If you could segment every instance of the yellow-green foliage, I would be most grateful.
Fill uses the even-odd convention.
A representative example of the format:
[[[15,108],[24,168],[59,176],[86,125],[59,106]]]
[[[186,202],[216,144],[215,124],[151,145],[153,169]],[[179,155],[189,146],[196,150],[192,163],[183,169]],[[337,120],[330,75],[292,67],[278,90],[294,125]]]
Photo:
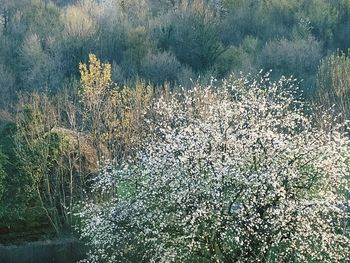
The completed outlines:
[[[54,111],[48,97],[38,93],[34,93],[29,96],[27,94],[21,98],[18,108],[17,118],[16,122],[17,130],[15,137],[16,151],[17,155],[20,159],[29,174],[30,174],[35,185],[39,185],[43,177],[48,173],[52,160],[54,157],[51,151],[56,139],[50,135],[50,131],[55,125],[56,120]]]
[[[99,161],[103,157],[113,158],[117,156],[122,156],[126,152],[131,151],[135,146],[140,145],[144,130],[142,117],[151,101],[153,90],[152,88],[141,83],[136,84],[135,88],[131,88],[126,86],[121,88],[112,83],[111,78],[111,65],[108,63],[102,63],[94,54],[89,54],[89,65],[80,63],[81,83],[82,87],[80,92],[85,111],[82,113],[85,117],[85,129],[90,132],[93,138],[94,144],[97,148]],[[103,147],[107,147],[109,152],[106,157],[102,150]]]
[[[350,84],[350,60],[348,56],[343,53],[337,53],[329,56],[322,60],[318,69],[317,79],[318,99],[323,105],[330,106],[336,104],[337,108],[343,112],[347,116],[349,116],[350,110],[349,106]]]
[[[90,37],[94,34],[96,30],[96,26],[95,22],[86,10],[82,9],[77,6],[71,6],[66,9],[64,14],[62,15],[62,19],[64,22],[64,36],[79,39]]]
[[[108,63],[101,63],[94,54],[89,54],[89,65],[87,66],[86,64],[80,63],[79,67],[81,75],[81,82],[83,87],[82,90],[82,95],[85,103],[89,104],[90,110],[94,110],[94,108],[101,98],[101,96],[106,96],[109,88],[111,84],[111,65]]]
[[[117,129],[119,137],[123,142],[129,149],[141,144],[142,138],[146,132],[144,127],[143,116],[147,110],[147,109],[150,104],[153,94],[153,90],[151,86],[146,86],[142,83],[137,83],[135,88],[125,87],[119,90],[115,93],[116,97],[116,104],[117,114],[118,118],[116,120],[118,124]]]
[[[87,134],[78,134],[78,132],[64,128],[57,127],[52,130],[52,133],[56,134],[60,139],[60,146],[59,144],[60,154],[58,159],[57,157],[57,164],[55,168],[61,172],[66,175],[71,172],[76,173],[81,173],[82,179],[88,176],[93,175],[98,173],[98,162],[96,152],[96,150],[93,145],[91,137]],[[68,180],[68,178],[61,178],[65,180]],[[82,189],[74,189],[77,191]],[[76,185],[75,188],[79,188]]]
[[[81,76],[81,89],[80,94],[84,108],[82,113],[84,117],[84,128],[92,134],[94,145],[96,147],[99,160],[102,156],[101,141],[104,133],[108,128],[106,123],[109,113],[108,101],[111,97],[112,93],[111,84],[111,65],[107,63],[101,63],[94,54],[89,54],[89,65],[80,63],[79,67]]]

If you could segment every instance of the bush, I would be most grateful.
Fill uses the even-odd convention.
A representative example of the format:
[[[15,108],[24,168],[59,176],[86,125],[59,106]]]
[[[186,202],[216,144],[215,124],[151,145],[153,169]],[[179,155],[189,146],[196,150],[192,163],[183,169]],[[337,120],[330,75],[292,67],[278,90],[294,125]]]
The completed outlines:
[[[186,87],[190,88],[191,87],[193,86],[194,82],[198,76],[196,75],[190,67],[183,66],[180,72],[179,73],[177,79],[178,77],[179,86]]]
[[[349,105],[350,105],[349,97],[350,93],[350,60],[348,56],[343,53],[333,54],[323,59],[320,64],[318,70],[316,83],[317,85],[317,89],[316,100],[323,105],[327,107],[330,107],[335,104],[338,112],[339,111],[344,114],[344,117],[348,118],[350,115]]]
[[[347,173],[347,161],[349,157],[349,139],[341,131],[341,125],[334,125],[330,131],[317,129],[313,126],[312,116],[305,115],[301,109],[304,105],[294,99],[293,91],[286,91],[295,85],[289,80],[283,79],[271,84],[266,77],[257,79],[231,78],[220,87],[197,88],[183,92],[180,96],[164,96],[157,101],[154,115],[148,120],[150,127],[149,142],[145,150],[140,152],[137,158],[120,167],[106,166],[96,181],[94,189],[95,197],[101,194],[100,202],[87,201],[81,211],[82,225],[81,234],[92,248],[88,256],[88,262],[206,262],[303,262],[310,261],[325,262],[349,260],[349,233],[343,218],[350,215],[341,209],[347,201],[343,193],[348,190]]]
[[[146,79],[150,81],[156,85],[161,85],[168,81],[174,84],[178,79],[178,75],[180,72],[182,67],[180,62],[176,58],[175,56],[168,52],[161,53],[153,54],[148,54],[143,60],[141,64],[141,76]]]
[[[197,1],[196,4],[191,5],[189,4],[175,12],[171,18],[171,23],[172,27],[170,32],[167,30],[170,35],[168,40],[170,48],[174,53],[180,62],[193,68],[194,71],[199,72],[203,72],[211,67],[215,62],[217,58],[222,51],[222,45],[219,38],[219,21],[210,8],[200,1]]]
[[[258,1],[252,0],[247,0],[243,1],[239,0],[226,0],[223,2],[228,13],[224,18],[222,25],[222,40],[225,45],[233,44],[238,45],[247,36],[252,35],[265,42],[273,38],[281,38],[290,36],[290,32],[296,22],[295,15],[300,7],[300,1],[290,0],[289,1],[283,0]]]
[[[2,64],[0,64],[0,88],[1,86],[0,93],[0,107],[2,107],[6,106],[8,102],[13,100],[15,96],[14,92],[15,88],[15,79],[12,73],[8,70],[6,66]]]
[[[233,72],[237,73],[238,72],[252,73],[252,72],[256,71],[255,66],[256,54],[258,42],[256,38],[247,36],[239,47],[233,45],[227,48],[218,58],[215,65],[218,77],[225,77]]]
[[[293,75],[299,77],[310,75],[316,71],[318,63],[321,57],[321,44],[313,38],[308,39],[288,40],[287,39],[275,40],[268,43],[266,45],[262,51],[261,58],[261,66],[267,69],[272,69],[276,74]]]
[[[317,70],[317,66],[322,55],[321,51],[322,51],[321,43],[311,37],[307,39],[287,40],[288,39],[275,40],[266,44],[261,53],[260,60],[260,67],[268,70],[272,69],[273,76],[278,78],[282,75],[289,76],[293,75],[295,77],[304,81],[302,87],[306,96],[313,95],[313,90],[315,78],[315,74]]]
[[[125,44],[125,51],[122,65],[127,74],[127,77],[132,78],[140,72],[141,62],[148,53],[148,52],[152,51],[153,44],[149,38],[147,31],[145,27],[135,27],[137,28],[130,29],[127,33]]]
[[[43,227],[47,220],[36,220],[31,223],[29,218],[33,219],[33,217],[29,217],[29,215],[34,209],[33,207],[36,203],[34,196],[35,194],[32,187],[32,181],[28,174],[24,172],[25,170],[16,153],[14,142],[14,135],[16,132],[16,125],[11,122],[6,123],[1,123],[0,132],[0,146],[1,150],[0,155],[0,193],[0,219],[0,228],[7,229],[13,234],[0,236],[0,242],[4,243],[7,238],[14,239],[15,237],[14,232],[27,231],[32,231],[31,226],[38,223]],[[43,214],[42,208],[38,210]]]

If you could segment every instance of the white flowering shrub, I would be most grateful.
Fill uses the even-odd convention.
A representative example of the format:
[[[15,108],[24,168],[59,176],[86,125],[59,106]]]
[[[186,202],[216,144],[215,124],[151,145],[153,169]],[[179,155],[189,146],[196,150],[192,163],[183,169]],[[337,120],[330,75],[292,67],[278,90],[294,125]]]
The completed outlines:
[[[348,210],[349,176],[348,163],[349,142],[342,125],[336,125],[326,130],[318,129],[311,115],[305,114],[305,105],[295,99],[293,81],[285,78],[271,84],[266,76],[251,79],[232,77],[220,87],[199,88],[160,98],[156,103],[154,113],[148,120],[150,127],[150,137],[145,150],[141,152],[136,160],[132,160],[121,167],[107,166],[100,175],[94,187],[97,198],[85,204],[81,213],[81,234],[92,248],[86,262],[349,262],[349,215]]]

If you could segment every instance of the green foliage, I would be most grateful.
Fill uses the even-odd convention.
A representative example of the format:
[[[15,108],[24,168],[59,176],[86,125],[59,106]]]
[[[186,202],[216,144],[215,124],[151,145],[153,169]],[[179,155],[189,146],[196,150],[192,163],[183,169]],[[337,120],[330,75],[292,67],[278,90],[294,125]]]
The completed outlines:
[[[170,48],[181,62],[190,66],[197,72],[202,72],[211,67],[215,62],[222,51],[222,45],[219,39],[219,21],[207,6],[203,6],[203,4],[199,4],[192,7],[190,6],[186,7],[182,10],[176,12],[173,17],[172,20],[173,31],[170,36]]]
[[[35,208],[38,205],[36,199],[34,198],[33,183],[31,179],[26,172],[25,167],[24,168],[16,153],[14,141],[14,136],[16,133],[16,125],[11,122],[1,124],[0,133],[0,147],[2,151],[0,159],[0,171],[1,177],[0,184],[0,188],[2,188],[2,194],[0,197],[0,228],[8,228],[12,233],[21,232],[32,231],[36,228],[42,228],[46,221],[45,216],[42,210]],[[6,236],[2,239],[6,241]]]
[[[224,43],[232,43],[239,44],[246,36],[251,35],[256,37],[265,42],[273,38],[277,38],[288,37],[292,29],[296,22],[294,15],[301,8],[300,1],[293,0],[289,1],[282,0],[260,1],[250,0],[246,1],[236,0],[229,0],[224,2],[228,13],[228,14],[225,18],[223,25],[225,35],[223,35],[223,39]]]
[[[349,47],[350,4],[348,0],[290,0],[248,1],[236,0],[210,1],[201,0],[121,1],[63,1],[42,0],[16,1],[2,0],[4,8],[0,16],[0,57],[1,61],[0,72],[1,97],[3,101],[0,106],[5,107],[8,102],[16,99],[15,92],[21,90],[36,90],[45,88],[56,93],[60,91],[66,82],[73,78],[79,78],[79,72],[76,65],[85,61],[88,54],[93,53],[113,64],[113,78],[121,84],[127,83],[134,84],[140,77],[157,85],[165,82],[190,84],[190,78],[210,79],[210,74],[217,78],[223,78],[233,71],[256,72],[262,68],[266,70],[273,69],[275,77],[293,75],[304,80],[302,86],[306,93],[313,93],[315,87],[316,71],[315,67],[324,54],[329,54],[338,48],[345,53]],[[159,68],[164,69],[156,74]],[[182,66],[179,70],[179,61]]]
[[[334,40],[333,45],[337,47],[344,52],[348,51],[347,50],[350,46],[350,41],[348,37],[347,37],[350,33],[350,4],[349,0],[340,0],[338,3],[338,19],[336,22],[336,24],[333,35],[334,35]]]
[[[125,42],[125,48],[126,48],[123,61],[123,66],[124,64],[127,71],[127,73],[130,78],[134,76],[140,72],[141,62],[148,52],[152,51],[152,44],[146,31],[145,27],[137,27],[130,30],[127,34]]]
[[[12,73],[5,65],[1,64],[0,65],[0,88],[1,86],[0,93],[0,107],[3,107],[7,105],[10,100],[11,102],[14,98],[15,82],[15,81],[14,77]]]
[[[25,175],[31,181],[27,185],[33,194],[33,207],[41,209],[45,215],[46,219],[58,235],[61,228],[65,223],[65,217],[61,218],[62,209],[66,206],[65,199],[67,195],[61,195],[65,190],[64,179],[64,175],[60,173],[60,156],[62,156],[62,138],[53,129],[57,122],[54,109],[52,103],[49,101],[47,96],[35,93],[30,96],[23,97],[18,107],[18,112],[16,118],[16,132],[14,136],[14,140],[15,152],[21,166],[21,173]]]
[[[226,49],[221,55],[218,59],[216,65],[217,74],[221,77],[224,76],[230,72],[234,71],[241,70],[243,69],[242,65],[248,63],[246,62],[250,59],[247,53],[242,49],[233,45]]]
[[[2,151],[0,147],[0,199],[1,201],[4,192],[6,188],[5,182],[7,175],[5,170],[5,166],[7,161],[7,158]]]
[[[271,68],[276,75],[285,74],[283,75],[292,74],[297,77],[301,77],[310,75],[316,71],[318,62],[321,57],[321,47],[319,42],[314,39],[300,40],[294,40],[280,39],[282,40],[277,40],[267,43],[262,52],[261,57],[261,65],[265,68]]]
[[[141,76],[145,79],[149,80],[153,83],[157,85],[163,85],[167,81],[171,83],[177,83],[182,69],[182,66],[175,56],[167,52],[152,54],[148,54],[143,60],[141,64]]]
[[[31,202],[32,195],[31,182],[30,178],[25,173],[20,161],[17,156],[15,148],[14,136],[17,131],[16,125],[11,122],[3,124],[0,132],[0,145],[4,157],[3,159],[2,166],[5,173],[11,176],[6,176],[5,181],[6,188],[3,195],[3,199],[1,201],[2,205],[11,207],[14,209],[20,208],[25,206]]]
[[[339,11],[341,10],[339,4],[338,7],[334,3],[334,1],[324,0],[318,1],[320,0],[312,0],[310,1],[305,1],[305,5],[304,10],[307,14],[310,21],[310,27],[311,25],[313,35],[318,39],[320,38],[324,40],[326,46],[332,46],[334,39],[334,32],[337,22],[339,19]]]
[[[220,77],[223,77],[232,72],[238,72],[243,71],[241,72],[251,73],[255,71],[254,64],[254,59],[256,51],[258,46],[258,42],[256,38],[247,36],[243,41],[241,45],[237,47],[233,45],[227,48],[218,58],[215,65],[217,75]]]
[[[49,76],[52,72],[50,70],[50,63],[48,54],[44,51],[42,42],[37,34],[33,34],[28,36],[25,40],[21,49],[21,59],[23,70],[23,75],[21,75],[22,81],[26,85],[26,89],[29,90],[44,88],[48,85]]]
[[[186,88],[196,83],[207,84],[214,78],[221,79],[234,72],[252,73],[272,69],[272,78],[279,78],[281,74],[302,79],[301,86],[307,98],[317,97],[317,102],[327,106],[335,104],[337,111],[350,116],[349,107],[350,65],[348,56],[350,44],[350,0],[344,0],[226,0],[218,1],[196,0],[89,1],[65,0],[0,0],[0,109],[13,112],[13,105],[20,104],[17,123],[7,123],[0,128],[0,194],[1,218],[16,222],[38,208],[46,216],[42,206],[50,213],[58,207],[60,218],[65,217],[60,201],[72,198],[72,203],[79,199],[86,180],[81,174],[90,175],[96,171],[95,150],[100,148],[92,145],[91,141],[97,141],[91,131],[96,130],[104,144],[97,155],[104,155],[103,151],[110,151],[118,141],[118,150],[111,155],[124,158],[125,152],[131,153],[139,146],[146,133],[142,123],[144,107],[148,107],[152,96],[164,90],[153,86],[169,86],[174,91],[179,83]],[[97,107],[85,113],[76,89],[80,78],[79,63],[87,63],[89,53],[95,54],[103,61],[111,61],[108,89],[96,102]],[[17,95],[24,91],[34,92],[30,97],[36,97],[39,91],[46,90],[49,95],[43,102],[25,100]],[[93,113],[97,116],[95,121],[86,122],[86,116]],[[63,191],[76,184],[76,192],[68,193]],[[84,131],[84,149],[80,148],[81,131]],[[54,105],[51,95],[56,96],[61,104]],[[48,194],[49,188],[54,189],[51,195],[56,196],[51,202]],[[62,90],[68,88],[73,96],[66,96]],[[38,191],[43,198],[43,206],[38,199]],[[140,78],[151,87],[138,83]],[[111,85],[112,81],[118,84],[121,88]]]
[[[21,34],[21,43],[17,46],[16,51],[18,55],[18,63],[15,67],[20,71],[18,75],[21,85],[24,89],[31,90],[47,87],[53,88],[59,81],[62,77],[61,73],[57,70],[58,63],[57,58],[57,54],[55,51],[54,42],[59,40],[62,27],[60,16],[60,10],[50,2],[46,3],[40,0],[33,0],[26,5],[22,13],[17,13],[19,17],[14,20],[13,23],[18,23],[18,26],[23,26]]]
[[[307,39],[289,40],[286,39],[274,40],[266,44],[260,55],[260,62],[261,68],[272,69],[272,73],[275,78],[281,75],[286,75],[284,76],[292,75],[300,80],[303,80],[302,86],[304,91],[305,96],[309,97],[313,94],[314,80],[314,76],[317,70],[317,66],[321,57],[321,50],[322,50],[320,42],[312,38]]]

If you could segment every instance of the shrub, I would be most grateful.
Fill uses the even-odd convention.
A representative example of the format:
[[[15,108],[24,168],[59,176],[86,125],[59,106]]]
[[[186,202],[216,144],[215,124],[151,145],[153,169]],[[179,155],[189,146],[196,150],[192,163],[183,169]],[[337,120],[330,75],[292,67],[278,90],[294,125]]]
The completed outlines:
[[[227,45],[232,44],[239,44],[246,36],[251,35],[255,36],[262,41],[265,42],[273,38],[290,37],[290,32],[296,21],[295,16],[301,4],[301,1],[289,0],[290,1],[280,0],[263,1],[247,0],[243,1],[239,0],[225,0],[223,2],[228,14],[224,18],[222,25],[223,32],[222,37],[223,42]]]
[[[334,103],[336,106],[338,111],[342,112],[345,117],[349,117],[350,112],[349,111],[350,73],[350,60],[348,56],[343,53],[333,54],[323,59],[320,64],[318,69],[316,82],[317,86],[317,101],[327,107],[331,107]]]
[[[180,62],[191,67],[198,72],[203,72],[208,69],[213,65],[223,49],[219,37],[219,21],[211,9],[205,5],[203,1],[196,1],[194,5],[188,4],[184,4],[184,6],[174,13],[171,19],[172,28],[170,32],[167,30],[170,35],[168,40],[170,48],[174,53]]]
[[[2,198],[0,198],[0,221],[9,223],[24,217],[25,209],[33,200],[32,182],[27,174],[23,170],[22,164],[19,159],[16,153],[14,141],[14,136],[17,132],[15,124],[10,121],[2,123],[0,130],[0,147],[2,151],[1,163],[2,169],[3,179],[2,183],[4,188]],[[7,221],[3,218],[10,214],[16,215],[15,218],[10,216],[11,220]]]
[[[86,10],[77,6],[69,6],[65,11],[64,15],[63,15],[62,19],[64,23],[64,33],[63,31],[64,36],[68,38],[72,38],[78,40],[89,37],[93,36],[96,30],[96,23]]]
[[[92,248],[88,255],[87,262],[133,262],[142,260],[146,262],[269,262],[344,261],[349,260],[349,234],[343,219],[348,215],[342,208],[347,201],[343,193],[349,190],[346,180],[349,140],[340,130],[341,125],[334,125],[331,130],[321,130],[313,126],[312,116],[305,115],[300,108],[304,104],[294,99],[293,81],[285,79],[271,83],[264,76],[258,79],[232,78],[219,87],[196,88],[177,95],[161,97],[156,103],[155,114],[148,120],[150,129],[149,142],[145,150],[140,152],[137,158],[119,167],[106,166],[96,181],[94,191],[111,197],[99,202],[89,201],[83,206],[80,214],[82,221],[81,234]]]
[[[168,81],[174,84],[178,79],[178,75],[181,70],[181,63],[177,60],[175,56],[168,52],[164,52],[162,53],[152,54],[148,54],[143,60],[141,66],[141,74],[143,78],[150,81],[156,85],[161,85]]]
[[[278,78],[282,75],[289,76],[293,75],[295,77],[303,80],[302,86],[305,96],[312,96],[314,91],[313,89],[315,82],[315,74],[317,70],[317,66],[322,55],[321,50],[322,50],[321,43],[311,37],[307,39],[287,40],[288,39],[275,40],[266,44],[261,53],[260,60],[260,67],[270,70],[271,68],[274,77]]]
[[[1,96],[0,103],[0,107],[3,107],[16,96],[14,94],[15,86],[15,79],[12,73],[7,69],[5,65],[1,64],[0,65],[0,88],[1,86],[0,93],[0,98]]]
[[[247,36],[243,41],[241,45],[237,47],[233,45],[227,48],[217,59],[215,68],[219,77],[225,77],[229,74],[233,72],[237,72],[242,71],[242,72],[251,73],[257,70],[254,67],[258,42],[256,38]]]
[[[261,66],[268,69],[272,69],[277,74],[281,74],[298,76],[302,76],[309,75],[316,71],[318,63],[321,57],[321,44],[313,38],[308,39],[288,40],[287,39],[275,40],[268,43],[266,45],[262,51],[261,60]]]
[[[141,66],[141,62],[146,55],[152,50],[153,44],[149,38],[148,33],[145,27],[135,27],[137,28],[130,29],[127,33],[125,44],[126,49],[124,54],[123,63],[124,69],[128,75],[129,79],[130,78],[139,73]]]

